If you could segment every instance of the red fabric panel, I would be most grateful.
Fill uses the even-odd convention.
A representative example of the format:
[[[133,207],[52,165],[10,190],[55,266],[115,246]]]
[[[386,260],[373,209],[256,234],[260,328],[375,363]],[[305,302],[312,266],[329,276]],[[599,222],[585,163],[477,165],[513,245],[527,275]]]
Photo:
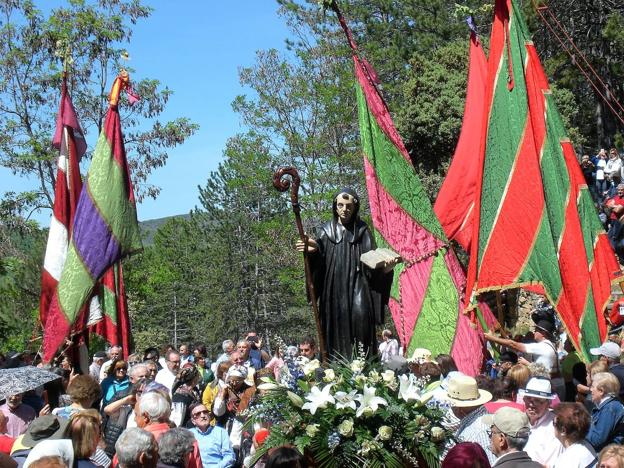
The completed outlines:
[[[470,39],[469,66],[466,100],[461,132],[452,161],[435,203],[434,210],[448,238],[457,241],[465,250],[469,252],[472,233],[472,221],[474,216],[475,193],[477,184],[479,156],[478,152],[482,131],[487,72],[487,61],[481,43],[473,32]]]

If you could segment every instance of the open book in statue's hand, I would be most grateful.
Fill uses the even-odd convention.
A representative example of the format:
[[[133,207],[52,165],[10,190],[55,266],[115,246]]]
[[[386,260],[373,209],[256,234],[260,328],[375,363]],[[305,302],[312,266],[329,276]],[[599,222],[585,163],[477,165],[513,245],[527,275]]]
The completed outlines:
[[[371,250],[365,253],[360,256],[360,261],[370,268],[372,269],[383,268],[390,269],[402,261],[401,256],[392,250],[387,248],[376,248],[378,249]]]

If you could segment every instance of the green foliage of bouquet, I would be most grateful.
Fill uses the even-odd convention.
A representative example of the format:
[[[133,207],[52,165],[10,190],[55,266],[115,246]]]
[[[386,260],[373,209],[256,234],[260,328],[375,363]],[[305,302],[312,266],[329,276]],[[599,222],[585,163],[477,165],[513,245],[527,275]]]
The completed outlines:
[[[440,424],[445,412],[439,405],[429,402],[423,391],[428,382],[413,375],[397,375],[391,370],[382,370],[379,364],[367,360],[360,354],[351,361],[334,361],[324,370],[317,360],[310,361],[297,357],[297,363],[287,362],[279,379],[264,377],[258,388],[262,394],[256,404],[249,409],[247,425],[259,423],[270,426],[270,435],[255,455],[254,462],[271,448],[287,444],[293,445],[312,458],[319,467],[393,467],[418,466],[419,459],[431,468],[439,466],[439,456],[443,443],[452,436]]]

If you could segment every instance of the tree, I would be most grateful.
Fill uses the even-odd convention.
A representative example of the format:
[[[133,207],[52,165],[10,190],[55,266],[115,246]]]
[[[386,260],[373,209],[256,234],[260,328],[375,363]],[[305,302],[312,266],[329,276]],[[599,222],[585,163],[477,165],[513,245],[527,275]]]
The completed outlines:
[[[30,0],[0,1],[0,136],[0,164],[21,176],[34,177],[39,186],[31,205],[38,208],[52,208],[56,173],[55,160],[57,152],[51,145],[64,66],[68,67],[70,92],[84,129],[99,134],[108,103],[108,90],[119,69],[126,65],[122,63],[123,45],[132,38],[132,27],[140,20],[149,17],[152,9],[141,4],[140,0],[102,0],[98,1],[70,0],[67,6],[53,9],[45,16]],[[153,79],[141,79],[133,84],[142,99],[138,104],[124,111],[123,117],[128,155],[138,198],[157,195],[160,188],[148,184],[148,178],[152,170],[165,164],[169,149],[183,142],[197,130],[198,126],[185,117],[164,123],[157,121],[173,91]]]

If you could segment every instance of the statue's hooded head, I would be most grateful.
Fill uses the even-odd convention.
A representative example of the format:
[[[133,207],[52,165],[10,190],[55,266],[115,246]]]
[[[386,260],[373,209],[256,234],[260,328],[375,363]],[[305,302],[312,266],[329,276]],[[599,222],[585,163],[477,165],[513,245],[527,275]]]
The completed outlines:
[[[334,198],[332,208],[334,220],[344,225],[346,225],[358,219],[358,215],[360,206],[360,201],[358,196],[355,191],[349,188],[345,188],[340,190]]]

